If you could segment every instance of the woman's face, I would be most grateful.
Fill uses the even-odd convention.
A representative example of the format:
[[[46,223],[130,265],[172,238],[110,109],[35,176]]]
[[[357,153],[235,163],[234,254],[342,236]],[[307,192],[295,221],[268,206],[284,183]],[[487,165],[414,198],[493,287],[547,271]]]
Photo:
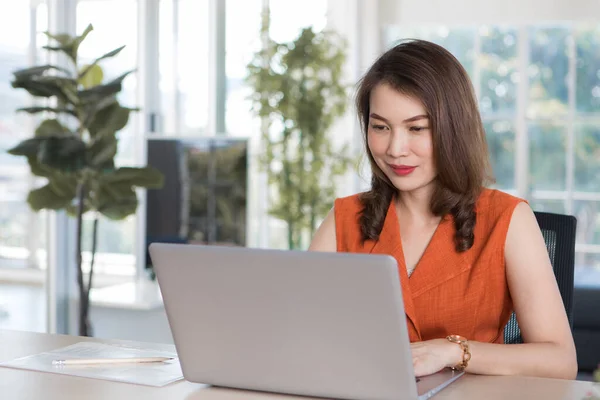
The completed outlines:
[[[370,102],[370,112],[367,136],[368,147],[376,163],[397,189],[403,192],[409,192],[429,186],[437,176],[433,155],[432,135],[429,118],[423,104],[418,100],[403,94],[386,84],[380,84],[371,91]]]

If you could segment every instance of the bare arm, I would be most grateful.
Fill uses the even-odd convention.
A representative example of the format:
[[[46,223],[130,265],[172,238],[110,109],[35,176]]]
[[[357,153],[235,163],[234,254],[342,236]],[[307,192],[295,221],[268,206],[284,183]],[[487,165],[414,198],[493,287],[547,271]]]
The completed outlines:
[[[312,251],[333,252],[337,252],[335,219],[334,210],[333,207],[329,212],[324,220],[317,230],[312,240],[308,250]]]
[[[467,371],[480,374],[507,375],[514,374],[569,379],[575,379],[577,371],[577,364],[575,348],[567,317],[541,232],[531,208],[526,203],[521,203],[515,208],[510,224],[505,245],[506,274],[518,321],[524,343],[503,345],[484,343],[470,342],[472,356]],[[460,361],[462,353],[458,345],[453,345],[459,348],[455,350],[455,361]]]

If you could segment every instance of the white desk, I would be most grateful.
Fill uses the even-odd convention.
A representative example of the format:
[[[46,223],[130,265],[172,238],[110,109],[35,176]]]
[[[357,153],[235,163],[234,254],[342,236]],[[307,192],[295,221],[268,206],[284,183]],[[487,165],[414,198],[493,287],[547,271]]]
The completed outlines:
[[[204,385],[181,381],[161,388],[157,388],[38,372],[4,368],[0,368],[0,399],[5,400],[126,400],[134,399],[155,400],[297,400],[303,397],[281,395],[208,387]],[[491,377],[467,375],[435,396],[435,400],[453,399],[470,400],[518,400],[522,399],[565,400],[581,400],[591,388],[592,384],[588,382],[518,377]],[[112,342],[88,338],[13,331],[0,331],[0,362],[5,361],[70,345],[83,340],[93,340],[101,342]],[[173,346],[154,344],[158,350],[173,350]]]

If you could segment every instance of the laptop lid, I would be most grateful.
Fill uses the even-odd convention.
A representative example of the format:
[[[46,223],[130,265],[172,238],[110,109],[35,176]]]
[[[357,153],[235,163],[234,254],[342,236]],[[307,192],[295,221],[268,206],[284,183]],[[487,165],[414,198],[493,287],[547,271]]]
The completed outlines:
[[[289,251],[212,246],[152,243],[149,250],[162,294],[167,315],[185,378],[189,381],[225,387],[322,397],[349,399],[418,399],[396,261],[392,256],[382,255]]]

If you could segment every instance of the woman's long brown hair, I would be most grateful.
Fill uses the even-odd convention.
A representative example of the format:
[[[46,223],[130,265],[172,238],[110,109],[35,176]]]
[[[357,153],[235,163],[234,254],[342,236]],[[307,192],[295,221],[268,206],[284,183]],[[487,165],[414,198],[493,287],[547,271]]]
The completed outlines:
[[[377,165],[368,147],[367,137],[371,91],[379,84],[386,84],[403,93],[421,101],[429,116],[437,175],[430,205],[433,214],[442,217],[450,214],[454,217],[456,250],[462,252],[471,248],[474,242],[474,230],[476,219],[475,203],[485,184],[492,180],[486,139],[473,88],[467,73],[458,60],[441,46],[423,40],[410,40],[399,44],[387,51],[375,62],[360,81],[356,101],[356,105],[364,135],[366,151],[372,171],[371,189],[360,196],[363,207],[360,217],[362,240],[378,240],[388,208],[397,190]]]

